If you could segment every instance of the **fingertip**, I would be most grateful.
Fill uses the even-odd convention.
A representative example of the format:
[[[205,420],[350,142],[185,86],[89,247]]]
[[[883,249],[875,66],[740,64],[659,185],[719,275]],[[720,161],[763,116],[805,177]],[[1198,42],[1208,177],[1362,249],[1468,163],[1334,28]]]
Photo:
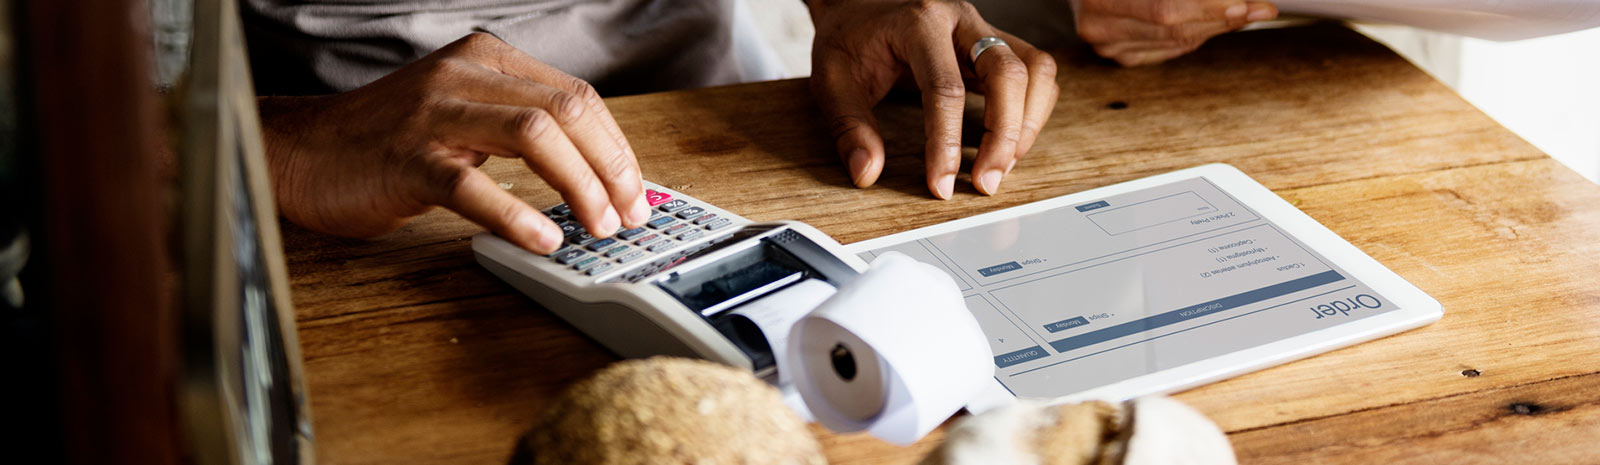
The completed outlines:
[[[986,195],[992,196],[997,194],[999,185],[1003,175],[1001,169],[990,169],[974,177],[974,185],[980,192]]]
[[[1245,19],[1247,15],[1250,11],[1250,7],[1241,3],[1240,4],[1230,5],[1225,11],[1225,16],[1231,20],[1236,21]]]
[[[621,226],[622,222],[616,209],[612,206],[608,205],[603,214],[597,231],[590,231],[593,236],[602,238],[612,236]]]
[[[939,177],[930,187],[935,196],[942,200],[948,200],[953,196],[953,192],[955,176],[954,174],[946,174]]]
[[[642,192],[634,199],[629,210],[627,221],[625,222],[628,227],[637,227],[643,224],[649,219],[650,213],[650,208]]]
[[[558,228],[549,221],[540,219],[540,215],[525,212],[521,214],[513,221],[511,226],[514,230],[509,235],[521,238],[517,241],[523,247],[540,254],[548,254],[554,252],[560,245],[563,238]]]
[[[1275,6],[1269,3],[1252,3],[1249,7],[1249,12],[1246,19],[1252,22],[1265,21],[1277,18],[1278,12]]]
[[[869,187],[873,185],[881,172],[881,165],[876,157],[873,157],[869,150],[859,147],[851,151],[847,158],[848,167],[854,185],[859,188]]]

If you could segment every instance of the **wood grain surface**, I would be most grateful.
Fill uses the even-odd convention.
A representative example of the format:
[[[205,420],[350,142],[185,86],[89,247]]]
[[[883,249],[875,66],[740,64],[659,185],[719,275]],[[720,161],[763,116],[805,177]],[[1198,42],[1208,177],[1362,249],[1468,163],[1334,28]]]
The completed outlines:
[[[1230,432],[1242,463],[1596,463],[1600,450],[1600,189],[1540,152],[1388,49],[1337,25],[1228,34],[1189,56],[1161,66],[1123,69],[1076,50],[1061,51],[1061,101],[1037,144],[992,198],[978,195],[963,174],[952,201],[933,200],[921,176],[921,115],[914,98],[889,101],[878,112],[891,155],[878,187],[852,188],[801,80],[616,98],[607,102],[634,145],[647,178],[756,220],[796,219],[807,222],[847,243],[1205,163],[1232,163],[1443,303],[1446,316],[1428,327],[1180,393]],[[286,226],[286,241],[321,459],[326,464],[405,463],[502,463],[518,435],[561,388],[614,360],[613,356],[473,263],[469,237],[480,228],[440,210],[378,241],[339,240]],[[863,435],[837,435],[815,427],[833,463],[911,463],[942,437],[937,432],[912,448],[899,448]],[[537,206],[559,202],[541,182],[515,161],[493,160],[484,168]]]

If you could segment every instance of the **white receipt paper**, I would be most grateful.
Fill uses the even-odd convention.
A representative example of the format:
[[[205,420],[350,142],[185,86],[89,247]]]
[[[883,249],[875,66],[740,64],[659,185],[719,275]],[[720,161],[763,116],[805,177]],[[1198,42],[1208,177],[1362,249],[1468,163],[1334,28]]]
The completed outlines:
[[[993,380],[995,370],[988,343],[976,319],[966,307],[958,286],[946,272],[897,252],[878,255],[869,270],[837,290],[835,294],[794,324],[788,335],[786,359],[780,359],[780,372],[787,371],[814,418],[831,430],[843,432],[866,431],[889,442],[904,445],[914,443],[980,394]]]

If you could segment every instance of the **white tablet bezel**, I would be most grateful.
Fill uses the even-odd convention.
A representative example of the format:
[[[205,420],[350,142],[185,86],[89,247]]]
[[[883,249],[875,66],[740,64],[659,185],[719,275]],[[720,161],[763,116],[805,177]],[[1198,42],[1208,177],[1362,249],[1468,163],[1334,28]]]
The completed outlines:
[[[1054,398],[1052,402],[1073,402],[1091,399],[1118,401],[1145,395],[1175,392],[1427,325],[1442,318],[1442,306],[1434,299],[1231,165],[1209,164],[1076,193],[846,245],[844,250],[854,254],[1029,214],[1075,205],[1184,180],[1203,177],[1311,249],[1398,305],[1399,309],[1193,363]],[[984,395],[969,405],[969,410],[980,412],[1016,400],[996,379]]]

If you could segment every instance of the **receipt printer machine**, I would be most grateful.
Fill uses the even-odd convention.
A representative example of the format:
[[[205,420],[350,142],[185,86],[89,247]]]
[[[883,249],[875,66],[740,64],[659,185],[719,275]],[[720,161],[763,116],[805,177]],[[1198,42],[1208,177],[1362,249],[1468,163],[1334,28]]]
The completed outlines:
[[[735,309],[768,298],[789,286],[809,280],[820,280],[837,288],[866,269],[865,262],[844,252],[836,241],[807,224],[789,221],[757,223],[647,182],[654,215],[645,227],[622,231],[608,239],[595,239],[582,232],[569,235],[568,245],[550,256],[536,255],[489,233],[475,235],[472,246],[479,264],[625,359],[667,355],[701,358],[749,370],[774,383],[777,363],[767,338],[750,319],[736,314]],[[570,212],[562,204],[545,211],[566,229]]]

